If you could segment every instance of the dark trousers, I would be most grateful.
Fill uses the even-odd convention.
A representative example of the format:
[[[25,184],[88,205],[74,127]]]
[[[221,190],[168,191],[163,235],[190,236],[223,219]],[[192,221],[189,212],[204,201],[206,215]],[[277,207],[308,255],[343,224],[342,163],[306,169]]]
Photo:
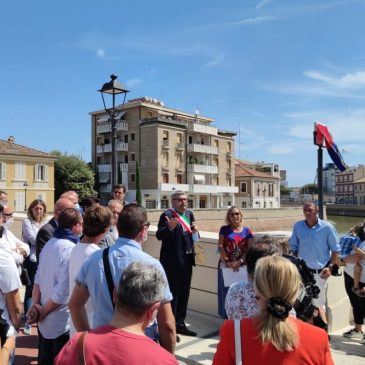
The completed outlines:
[[[30,307],[31,307],[32,303],[32,293],[35,276],[37,268],[37,263],[35,262],[30,261],[29,257],[26,257],[23,264],[23,267],[27,269],[30,281],[31,281],[31,285],[25,287],[24,304],[24,313],[25,315]]]
[[[354,281],[352,277],[345,272],[344,275],[345,288],[351,304],[353,313],[354,320],[355,324],[360,325],[362,325],[364,321],[365,313],[365,297],[360,297],[355,294],[352,290],[353,284],[354,286]],[[360,282],[360,288],[365,287],[365,283]]]
[[[54,339],[47,339],[43,337],[41,333],[38,328],[39,341],[38,350],[38,365],[53,365],[55,359],[57,355],[68,341],[70,337],[69,335],[69,331]]]
[[[225,308],[225,301],[229,288],[229,286],[225,287],[224,284],[223,273],[221,268],[218,268],[218,314],[221,318],[226,319],[228,318],[227,315]]]
[[[175,319],[177,325],[182,324],[185,320],[186,317],[192,277],[193,258],[193,254],[186,254],[184,262],[184,267],[177,270],[170,269],[166,270],[166,274],[168,279],[170,290],[173,296],[173,299],[171,303],[172,309]]]

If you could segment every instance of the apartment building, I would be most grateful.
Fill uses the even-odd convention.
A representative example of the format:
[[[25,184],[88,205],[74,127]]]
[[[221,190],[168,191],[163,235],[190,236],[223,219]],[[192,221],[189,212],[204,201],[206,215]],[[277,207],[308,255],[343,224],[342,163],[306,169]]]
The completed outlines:
[[[0,139],[0,190],[5,191],[8,195],[9,203],[16,212],[23,212],[34,199],[41,199],[46,203],[48,211],[53,211],[54,199],[54,163],[56,158],[49,154],[33,149],[15,143],[15,138],[11,136],[6,140]]]
[[[361,165],[356,167],[352,167],[348,169],[343,172],[336,173],[335,178],[336,183],[335,188],[335,198],[337,204],[361,204],[360,200],[363,195],[361,189],[362,191],[362,180],[365,176],[365,166]],[[356,188],[356,194],[354,193]]]
[[[144,97],[130,100],[125,104],[117,122],[117,141],[116,146],[119,171],[119,182],[125,184],[128,191],[127,200],[132,202],[135,198],[136,188],[136,162],[139,161],[141,176],[142,204],[149,209],[162,209],[170,206],[170,197],[173,191],[182,190],[187,192],[190,208],[219,208],[234,204],[234,195],[238,190],[234,183],[234,137],[236,133],[219,129],[211,125],[215,120],[196,114],[189,113],[166,107],[162,101],[148,97]],[[111,124],[105,111],[90,112],[92,127],[92,164],[97,173],[99,181],[101,199],[105,201],[110,198],[111,187]]]
[[[235,163],[235,182],[238,189],[238,194],[236,194],[236,205],[242,208],[280,208],[280,173],[279,166],[276,164],[260,162],[262,163],[253,163],[248,161],[236,160]]]

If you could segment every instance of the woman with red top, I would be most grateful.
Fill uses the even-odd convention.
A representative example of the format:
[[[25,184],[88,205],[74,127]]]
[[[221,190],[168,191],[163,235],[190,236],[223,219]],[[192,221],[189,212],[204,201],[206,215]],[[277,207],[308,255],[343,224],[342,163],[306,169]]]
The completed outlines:
[[[258,260],[255,271],[254,284],[258,302],[260,308],[258,314],[253,318],[244,319],[240,321],[241,349],[242,363],[246,365],[255,364],[288,365],[296,364],[317,365],[333,365],[327,334],[324,330],[289,316],[290,311],[298,296],[301,283],[299,271],[288,259],[275,255],[265,257]],[[234,321],[230,320],[223,323],[220,332],[220,340],[213,361],[213,365],[235,365],[235,344]]]
[[[225,300],[229,287],[224,284],[222,269],[227,268],[231,269],[234,271],[238,271],[241,266],[245,265],[245,255],[249,247],[253,241],[253,236],[250,228],[243,226],[242,218],[243,218],[241,211],[237,207],[233,206],[228,209],[225,219],[226,225],[222,226],[219,232],[218,249],[220,256],[220,260],[218,266],[218,314],[223,318],[228,318],[225,309]]]

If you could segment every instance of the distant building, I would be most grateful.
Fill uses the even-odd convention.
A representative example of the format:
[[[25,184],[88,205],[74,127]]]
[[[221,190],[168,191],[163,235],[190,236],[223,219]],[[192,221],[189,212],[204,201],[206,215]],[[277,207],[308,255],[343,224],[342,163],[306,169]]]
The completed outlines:
[[[280,185],[286,188],[288,187],[287,175],[287,171],[285,170],[280,170]]]
[[[239,192],[236,195],[236,205],[242,208],[280,208],[280,175],[278,165],[274,164],[258,163],[254,164],[247,161],[237,160],[235,162],[235,182]]]
[[[117,123],[117,160],[119,168],[119,182],[124,184],[128,188],[127,201],[134,201],[136,194],[136,161],[139,161],[141,174],[142,204],[149,209],[163,209],[170,206],[170,196],[176,190],[182,190],[187,192],[190,207],[197,208],[219,208],[234,204],[234,195],[238,190],[234,184],[234,132],[221,130],[211,125],[214,120],[210,118],[166,107],[162,101],[148,97],[130,100],[126,103]],[[111,124],[105,111],[91,112],[92,134],[92,166],[97,172],[100,196],[104,202],[108,200],[112,189],[111,180]]]
[[[351,167],[343,172],[336,173],[335,178],[336,179],[335,194],[336,204],[362,204],[364,203],[362,191],[362,187],[363,185],[362,180],[365,176],[365,165],[360,165],[356,167]]]
[[[48,211],[53,211],[54,199],[54,163],[56,158],[50,154],[20,145],[15,143],[15,138],[11,136],[6,140],[0,140],[0,190],[5,191],[8,195],[9,204],[13,207],[16,212],[24,211],[34,199],[41,199],[46,203]]]
[[[323,192],[326,194],[335,194],[335,190],[336,182],[335,176],[339,171],[337,167],[336,167],[334,163],[326,163],[325,167],[323,169]]]

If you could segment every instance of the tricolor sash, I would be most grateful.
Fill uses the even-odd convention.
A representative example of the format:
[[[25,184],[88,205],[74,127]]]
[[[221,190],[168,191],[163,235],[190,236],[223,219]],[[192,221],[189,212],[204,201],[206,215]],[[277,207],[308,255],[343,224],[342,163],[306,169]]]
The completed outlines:
[[[181,225],[184,231],[190,233],[188,234],[192,234],[192,231],[190,227],[191,222],[185,214],[179,215],[175,210],[171,209],[167,210],[172,213],[173,218],[177,219]]]

